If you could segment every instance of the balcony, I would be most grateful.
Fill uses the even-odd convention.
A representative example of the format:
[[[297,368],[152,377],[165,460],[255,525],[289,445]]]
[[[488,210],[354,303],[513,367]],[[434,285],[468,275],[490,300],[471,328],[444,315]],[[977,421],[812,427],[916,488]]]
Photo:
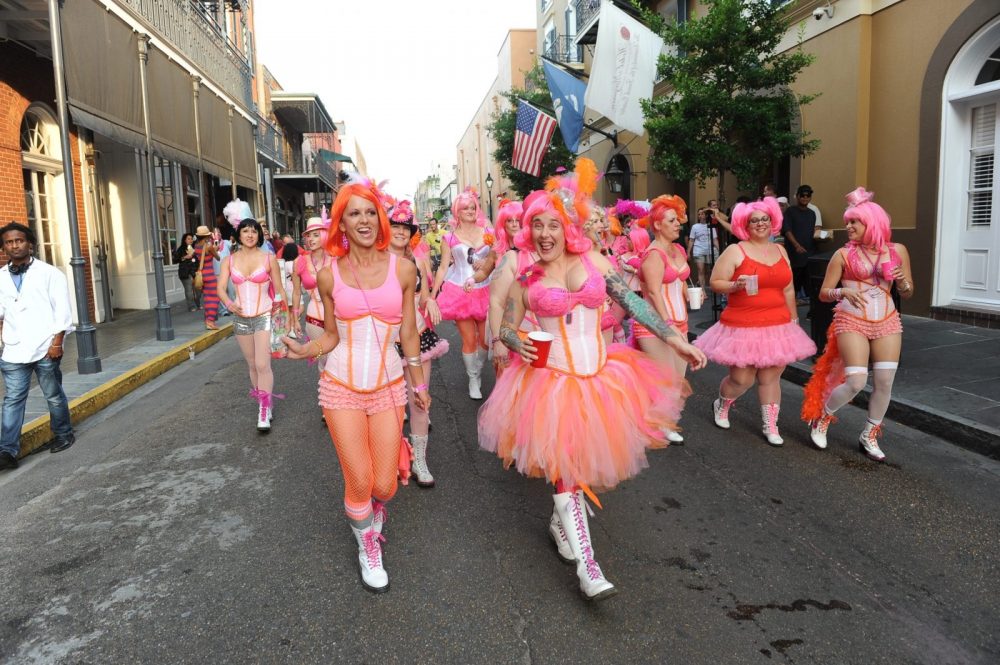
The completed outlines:
[[[577,45],[573,37],[562,35],[555,35],[554,39],[545,45],[544,50],[544,57],[561,63],[573,65],[583,63],[583,47]]]
[[[253,108],[251,89],[251,69],[247,58],[230,40],[218,22],[216,14],[211,14],[205,4],[191,0],[118,0],[119,4],[132,14],[151,31],[191,61],[207,79],[219,87],[248,111]]]
[[[640,20],[640,12],[627,0],[577,0],[576,11],[576,25],[577,29],[574,41],[576,45],[596,44],[600,11],[603,2],[611,2],[620,9]],[[640,2],[644,6],[655,11],[657,4],[655,0]],[[677,12],[676,9],[667,11]]]
[[[280,127],[270,121],[258,112],[257,116],[256,139],[256,146],[258,154],[262,161],[270,162],[276,168],[286,168],[287,164],[284,158],[283,150],[284,142],[284,134]]]

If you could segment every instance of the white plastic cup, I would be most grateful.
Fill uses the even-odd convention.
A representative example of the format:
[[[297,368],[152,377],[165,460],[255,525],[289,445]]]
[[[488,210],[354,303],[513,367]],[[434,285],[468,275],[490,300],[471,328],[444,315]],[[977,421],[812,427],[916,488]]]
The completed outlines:
[[[758,275],[754,274],[755,275],[747,275],[745,282],[745,288],[746,294],[750,296],[754,296],[758,294]]]
[[[690,310],[699,310],[703,301],[703,287],[688,287],[687,293]]]

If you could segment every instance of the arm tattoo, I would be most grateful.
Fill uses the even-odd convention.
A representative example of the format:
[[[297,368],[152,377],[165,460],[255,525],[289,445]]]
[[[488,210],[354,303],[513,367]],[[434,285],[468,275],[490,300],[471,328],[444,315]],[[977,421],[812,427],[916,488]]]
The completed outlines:
[[[516,331],[514,326],[515,306],[515,302],[512,297],[508,297],[504,309],[503,317],[500,329],[499,336],[503,344],[513,351],[519,352],[522,345],[522,342]]]
[[[645,326],[659,338],[664,341],[678,334],[661,319],[652,306],[633,292],[619,274],[612,272],[605,276],[607,294],[625,309],[629,316]]]

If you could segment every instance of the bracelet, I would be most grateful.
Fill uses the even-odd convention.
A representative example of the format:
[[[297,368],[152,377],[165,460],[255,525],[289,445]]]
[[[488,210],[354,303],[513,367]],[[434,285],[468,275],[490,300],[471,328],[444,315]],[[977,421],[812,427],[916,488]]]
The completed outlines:
[[[833,299],[837,301],[843,300],[844,296],[842,288],[837,288],[833,289],[828,289],[828,295]]]
[[[55,348],[63,348],[61,344],[57,345],[58,344],[50,344],[50,347]]]
[[[415,362],[419,363],[421,362],[421,358],[418,354],[418,356],[408,356],[404,358],[408,364],[409,363]]]
[[[429,387],[427,383],[423,383],[421,384],[413,387],[413,392],[416,393],[424,391],[428,391]]]
[[[912,290],[912,286],[913,285],[908,282],[904,281],[904,284],[905,288],[897,286],[897,290],[901,293],[908,293]]]
[[[422,362],[418,360],[416,361],[406,360],[406,364],[411,367],[422,367]]]
[[[502,341],[500,337],[499,336],[495,336],[491,338],[490,343],[492,345]]]
[[[318,350],[314,358],[318,360],[324,353],[324,352],[321,345],[318,341],[319,340],[313,340]]]

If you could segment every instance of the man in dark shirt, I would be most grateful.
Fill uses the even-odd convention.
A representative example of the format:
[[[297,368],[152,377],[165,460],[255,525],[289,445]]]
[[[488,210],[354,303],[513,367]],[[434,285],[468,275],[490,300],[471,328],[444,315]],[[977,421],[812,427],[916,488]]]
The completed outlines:
[[[788,207],[784,214],[782,229],[791,265],[796,296],[800,304],[807,304],[803,300],[807,298],[808,258],[815,253],[814,235],[817,221],[815,212],[809,207],[813,192],[809,185],[801,185],[796,192],[796,205]]]

